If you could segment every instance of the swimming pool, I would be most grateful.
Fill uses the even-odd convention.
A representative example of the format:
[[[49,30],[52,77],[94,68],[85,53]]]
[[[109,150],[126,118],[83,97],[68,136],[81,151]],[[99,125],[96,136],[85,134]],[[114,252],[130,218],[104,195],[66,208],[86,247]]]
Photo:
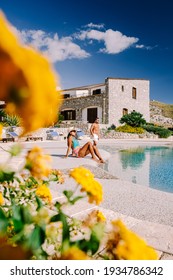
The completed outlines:
[[[132,182],[138,184],[156,189],[167,192],[173,192],[173,147],[165,146],[141,146],[129,147],[113,146],[115,145],[107,146],[105,145],[99,148],[106,150],[111,153],[111,157],[102,167],[102,168],[118,178]]]

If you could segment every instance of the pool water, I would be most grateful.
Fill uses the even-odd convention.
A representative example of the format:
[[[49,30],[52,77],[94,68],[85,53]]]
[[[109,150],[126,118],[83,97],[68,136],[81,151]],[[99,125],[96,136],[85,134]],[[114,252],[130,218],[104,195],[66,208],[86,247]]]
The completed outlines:
[[[105,146],[105,145],[99,148],[106,150],[111,153],[111,158],[104,164],[102,168],[118,178],[149,187],[163,191],[168,192],[173,192],[173,147],[165,146],[146,146],[128,147],[126,148],[114,146]]]

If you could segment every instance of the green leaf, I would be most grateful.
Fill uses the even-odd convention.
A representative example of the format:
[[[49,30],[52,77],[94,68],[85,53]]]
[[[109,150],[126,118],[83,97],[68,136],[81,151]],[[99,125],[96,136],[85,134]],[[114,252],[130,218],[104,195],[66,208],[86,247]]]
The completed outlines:
[[[73,199],[71,201],[70,199],[70,203],[73,205],[79,200],[85,197],[83,196],[78,196]]]
[[[66,243],[67,246],[67,242],[69,245],[70,236],[70,232],[66,216],[64,213],[60,212],[60,213],[52,217],[51,216],[50,222],[54,222],[61,221],[63,225],[62,240],[62,249],[63,249]]]
[[[45,232],[40,226],[36,225],[30,236],[29,240],[29,244],[33,251],[34,250],[35,250],[41,247],[42,243],[43,244],[45,240]]]
[[[103,228],[104,230],[104,225],[100,223],[97,223],[92,229],[91,236],[90,234],[90,239],[88,240],[83,239],[73,243],[71,244],[76,244],[81,250],[87,253],[94,255],[98,250],[100,245],[100,240],[101,242],[104,233]]]
[[[20,154],[22,150],[22,148],[20,144],[16,144],[14,145],[13,145],[9,151],[9,152],[11,155],[12,156],[16,156]]]
[[[58,211],[59,213],[61,206],[61,202],[60,204],[57,200],[56,203],[54,205]]]
[[[2,233],[6,232],[8,225],[8,220],[4,212],[0,206],[0,234],[2,231]]]
[[[36,197],[37,209],[35,210],[40,210],[38,209],[42,208],[43,204],[41,200],[37,195]]]
[[[11,171],[6,171],[0,170],[0,182],[2,182],[2,183],[6,181],[8,182],[13,181],[15,172]]]
[[[23,217],[22,213],[21,206],[16,206],[15,204],[12,208],[13,213],[12,217],[12,221],[14,226],[15,231],[18,232],[22,230],[24,226],[23,218],[22,215]]]
[[[50,220],[50,222],[56,222],[61,221],[60,218],[60,214],[55,214],[57,215],[52,216]]]
[[[73,193],[73,191],[69,191],[65,190],[63,193],[67,198],[68,200],[72,197]]]

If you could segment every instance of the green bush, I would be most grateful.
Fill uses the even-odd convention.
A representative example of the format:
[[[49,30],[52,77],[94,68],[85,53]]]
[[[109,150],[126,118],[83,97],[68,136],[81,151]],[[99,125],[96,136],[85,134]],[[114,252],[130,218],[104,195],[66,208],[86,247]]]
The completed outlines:
[[[172,135],[172,132],[168,129],[158,126],[152,125],[143,125],[142,127],[147,131],[150,133],[152,132],[153,133],[159,136],[159,138],[167,138]]]
[[[119,120],[122,125],[124,123],[132,127],[139,127],[145,124],[146,124],[146,120],[144,119],[142,114],[138,112],[134,111],[129,114],[124,115],[120,120]]]
[[[116,127],[113,123],[109,128],[108,126],[108,130],[115,130],[116,128]]]
[[[141,127],[133,127],[129,125],[125,124],[127,125],[117,127],[116,130],[116,131],[120,132],[129,133],[133,133],[142,134],[146,131]]]

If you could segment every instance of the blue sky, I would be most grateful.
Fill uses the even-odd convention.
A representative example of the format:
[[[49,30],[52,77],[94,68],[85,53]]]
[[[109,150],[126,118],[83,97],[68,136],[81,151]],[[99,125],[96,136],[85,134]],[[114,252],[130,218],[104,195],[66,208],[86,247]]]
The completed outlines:
[[[0,8],[14,27],[23,42],[29,44],[42,51],[51,61],[60,78],[60,84],[63,89],[68,88],[105,82],[104,81],[106,77],[124,78],[141,78],[150,80],[150,99],[152,99],[171,104],[173,104],[173,38],[172,34],[173,18],[172,14],[173,8],[173,3],[169,0],[160,1],[156,0],[147,0],[143,1],[135,0],[96,0],[78,1],[66,0],[62,1],[50,0],[27,0],[23,1],[15,0],[0,0]]]

